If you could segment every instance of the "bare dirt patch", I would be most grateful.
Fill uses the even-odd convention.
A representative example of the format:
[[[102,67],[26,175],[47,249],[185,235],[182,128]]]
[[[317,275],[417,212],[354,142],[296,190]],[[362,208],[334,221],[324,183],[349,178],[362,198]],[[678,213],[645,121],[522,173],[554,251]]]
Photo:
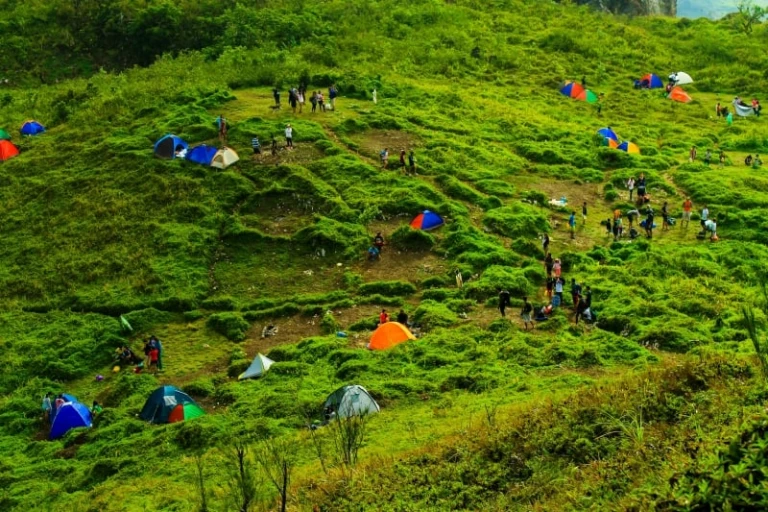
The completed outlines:
[[[420,139],[414,134],[398,130],[369,130],[362,133],[350,137],[359,147],[360,153],[369,158],[379,161],[379,154],[385,148],[389,148],[390,158],[390,166],[394,165],[398,162],[400,149],[408,150],[421,144]]]

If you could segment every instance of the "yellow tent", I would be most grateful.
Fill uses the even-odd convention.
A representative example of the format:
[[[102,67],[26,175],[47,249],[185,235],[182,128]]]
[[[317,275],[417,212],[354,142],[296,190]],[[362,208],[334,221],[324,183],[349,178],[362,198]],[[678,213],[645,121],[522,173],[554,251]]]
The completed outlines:
[[[211,167],[213,167],[221,169],[225,169],[238,161],[239,161],[239,157],[235,151],[228,147],[224,147],[218,151],[214,156],[211,163]]]

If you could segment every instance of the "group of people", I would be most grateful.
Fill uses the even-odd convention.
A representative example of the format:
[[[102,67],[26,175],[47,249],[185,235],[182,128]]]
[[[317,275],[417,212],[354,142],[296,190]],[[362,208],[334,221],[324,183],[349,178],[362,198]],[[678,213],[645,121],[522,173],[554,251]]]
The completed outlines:
[[[756,154],[754,159],[750,153],[745,159],[745,164],[747,167],[751,167],[754,169],[756,169],[762,166],[762,161],[759,154]]]
[[[416,161],[413,149],[410,150],[406,157],[406,151],[404,147],[400,150],[398,166],[405,173],[416,174]],[[379,154],[381,165],[383,169],[387,169],[389,166],[389,148],[385,147]]]
[[[44,396],[42,401],[43,419],[45,423],[53,423],[57,412],[68,400],[63,394],[59,394],[53,399],[53,393],[47,392]],[[99,414],[103,411],[103,408],[98,401],[94,400],[90,409],[92,415],[95,416]]]
[[[116,349],[116,360],[124,365],[135,365],[134,372],[141,373],[145,368],[151,370],[159,371],[163,370],[163,346],[160,340],[154,334],[144,342],[143,351],[145,357],[139,357],[129,346],[125,345],[121,346]]]
[[[373,240],[371,245],[367,251],[368,255],[368,261],[376,261],[380,258],[385,242],[384,238],[381,232],[377,232]]]
[[[402,308],[396,316],[396,322],[401,324],[407,327],[410,327],[408,314]],[[381,313],[379,315],[379,325],[381,325],[390,322],[391,320],[390,316],[386,309],[382,309]]]
[[[689,162],[692,163],[696,162],[698,155],[698,151],[696,146],[691,146],[689,153]],[[726,157],[724,151],[720,150],[718,155],[719,163],[719,167],[722,168],[725,166],[726,161]],[[712,160],[712,151],[708,148],[705,153],[703,160],[706,165],[709,166]]]
[[[311,112],[317,112],[318,106],[321,112],[328,110],[335,110],[335,102],[338,95],[338,90],[335,83],[328,88],[328,104],[321,90],[312,91],[309,96],[309,100],[312,106]],[[288,92],[288,101],[294,113],[302,113],[307,97],[307,91],[305,86],[302,84],[297,87],[290,88]],[[279,109],[281,105],[280,100],[282,95],[278,87],[273,88],[274,108]]]

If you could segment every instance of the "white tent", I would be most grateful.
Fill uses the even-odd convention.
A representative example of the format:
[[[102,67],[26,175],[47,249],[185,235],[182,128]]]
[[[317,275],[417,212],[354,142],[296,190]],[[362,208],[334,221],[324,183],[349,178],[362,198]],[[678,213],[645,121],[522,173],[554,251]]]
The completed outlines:
[[[263,376],[274,363],[274,361],[259,353],[256,356],[251,364],[237,379],[241,380]]]
[[[221,169],[225,169],[238,161],[239,161],[239,157],[235,151],[228,147],[224,147],[217,152],[214,156],[211,163],[211,167],[213,167]]]
[[[742,117],[750,116],[756,114],[751,106],[740,105],[735,99],[732,103],[736,114]]]
[[[677,85],[683,85],[690,84],[694,82],[691,76],[684,72],[677,72],[670,75],[670,79]]]

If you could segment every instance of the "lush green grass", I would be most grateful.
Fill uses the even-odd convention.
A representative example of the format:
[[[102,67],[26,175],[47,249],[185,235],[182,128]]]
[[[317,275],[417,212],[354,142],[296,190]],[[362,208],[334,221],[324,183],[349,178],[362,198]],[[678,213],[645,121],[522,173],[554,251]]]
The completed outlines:
[[[160,59],[149,67],[87,76],[88,66],[107,60],[111,69],[153,60],[145,48],[132,47],[123,60],[76,37],[52,75],[74,67],[85,76],[25,89],[8,87],[1,94],[0,126],[12,131],[27,117],[36,117],[50,128],[40,137],[13,140],[25,151],[0,166],[0,363],[0,509],[14,510],[199,510],[194,455],[201,455],[212,510],[231,510],[231,453],[235,442],[287,441],[296,467],[289,495],[295,509],[525,509],[622,509],[680,502],[701,479],[716,479],[716,447],[736,433],[741,415],[763,409],[741,308],[763,300],[766,187],[761,172],[741,165],[746,153],[768,153],[768,133],[761,118],[737,119],[732,128],[713,118],[714,104],[766,88],[763,26],[749,38],[724,23],[657,18],[626,20],[541,2],[368,4],[328,1],[297,12],[275,1],[260,8],[213,6],[206,17],[193,8],[183,15],[210,29],[194,45],[179,35],[177,50],[204,43],[208,50]],[[696,240],[697,224],[654,233],[654,239],[614,242],[599,222],[630,206],[622,183],[644,171],[657,212],[665,200],[678,219],[685,195],[718,218],[720,243]],[[331,391],[349,382],[364,385],[381,404],[383,413],[370,419],[358,471],[339,464],[328,427],[318,431],[323,458],[306,427]],[[598,326],[575,325],[569,306],[527,334],[516,314],[524,294],[543,305],[545,276],[539,235],[548,231],[566,277],[592,287]],[[169,131],[196,143],[217,144],[215,116],[229,118],[229,143],[242,159],[226,172],[152,157],[152,142]],[[49,443],[39,419],[39,399],[46,390],[71,392],[84,401],[101,400],[107,409],[93,429]],[[175,384],[189,391],[209,413],[192,423],[150,427],[135,418],[149,392],[159,384]],[[315,90],[337,82],[341,92],[336,112],[292,114],[286,104],[274,112],[270,87],[304,80]],[[383,353],[364,350],[380,309],[402,308],[421,326],[421,338]],[[114,349],[125,342],[137,349],[150,333],[164,340],[166,371],[156,376],[111,371]],[[651,70],[663,75],[681,68],[695,76],[692,105],[674,104],[655,91],[634,91],[630,79]],[[560,80],[586,75],[594,90],[605,93],[603,113],[558,93]],[[291,122],[297,150],[251,158],[250,139],[258,135],[264,147]],[[637,157],[603,147],[594,132],[607,124],[643,149]],[[379,167],[378,151],[389,146],[393,165],[401,147],[416,150],[417,175]],[[727,151],[725,169],[684,162],[690,145]],[[424,208],[443,214],[447,225],[427,235],[403,227]],[[261,381],[234,380],[258,351],[278,362]],[[363,253],[378,230],[388,239],[380,262],[366,263]],[[514,293],[508,320],[501,320],[495,307],[500,287]],[[697,452],[712,459],[678,486],[673,478],[693,467]],[[246,33],[242,20],[274,21],[267,33]],[[41,17],[10,42],[17,47],[33,36]],[[260,484],[257,502],[274,504],[274,488]],[[39,6],[19,4],[9,17],[20,20]],[[36,81],[5,54],[17,80]],[[278,337],[261,339],[261,329],[271,322],[279,327]],[[573,208],[579,222],[572,240],[565,220]],[[548,199],[567,196],[568,208],[549,208]],[[136,332],[120,332],[120,314],[126,315]],[[55,16],[64,7],[55,1],[45,16]],[[584,224],[579,211],[584,200],[590,211]],[[757,328],[765,328],[766,317],[756,312]]]

